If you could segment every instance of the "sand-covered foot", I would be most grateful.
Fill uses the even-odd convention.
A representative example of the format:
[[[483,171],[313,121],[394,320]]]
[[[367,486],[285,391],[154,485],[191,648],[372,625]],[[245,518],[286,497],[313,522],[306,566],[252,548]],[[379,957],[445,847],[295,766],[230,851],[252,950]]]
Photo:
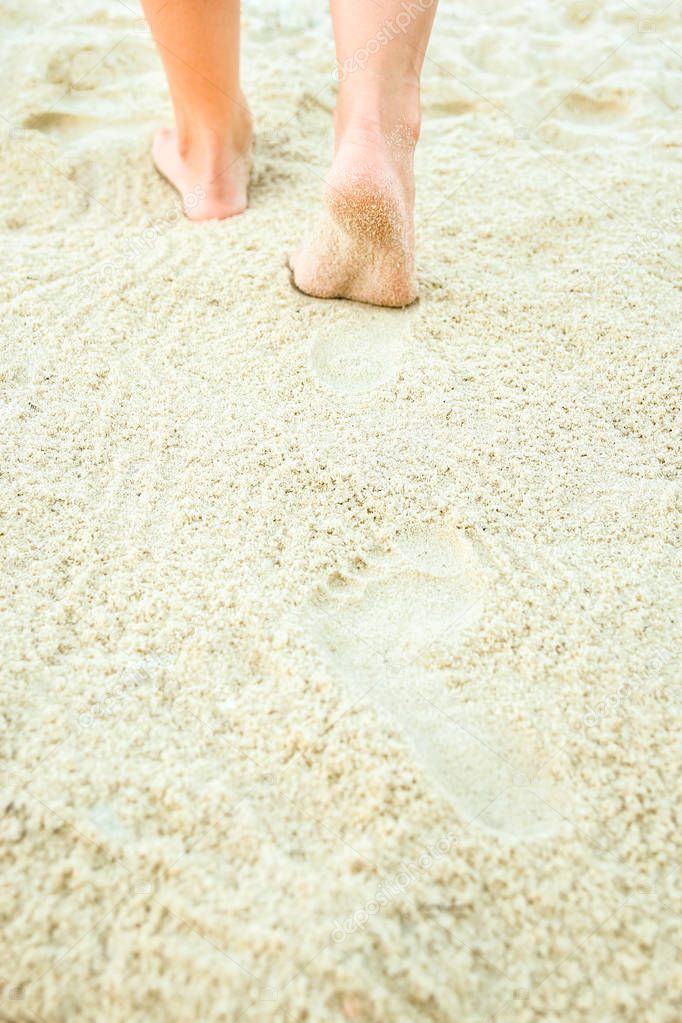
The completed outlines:
[[[339,145],[324,191],[324,210],[311,235],[291,257],[294,282],[300,290],[319,298],[346,298],[383,306],[403,307],[414,301],[417,296],[414,268],[414,233],[413,220],[414,186],[412,162],[414,142],[399,131],[388,137],[347,132]]]
[[[180,143],[177,129],[162,128],[156,133],[153,144],[153,159],[158,170],[176,189],[181,197],[185,214],[190,220],[224,219],[242,213],[246,208],[250,164],[251,122],[245,111],[239,127],[226,138],[220,138],[215,133],[192,142]]]

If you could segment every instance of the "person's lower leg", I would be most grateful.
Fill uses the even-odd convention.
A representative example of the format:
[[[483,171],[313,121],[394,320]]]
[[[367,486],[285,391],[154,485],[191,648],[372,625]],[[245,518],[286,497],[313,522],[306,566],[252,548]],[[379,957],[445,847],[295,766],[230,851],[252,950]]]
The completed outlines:
[[[437,4],[435,0],[330,0],[334,28],[339,86],[336,114],[337,146],[347,129],[356,127],[390,136],[397,129],[403,129],[416,142],[420,127],[420,76]]]
[[[331,0],[336,43],[339,89],[335,118],[335,155],[325,191],[326,214],[314,234],[291,258],[295,282],[303,290],[321,297],[343,296],[384,305],[404,305],[415,299],[413,215],[414,195],[413,155],[420,129],[420,76],[437,0]]]
[[[175,130],[160,130],[154,141],[154,158],[158,168],[182,194],[188,216],[198,219],[230,216],[245,209],[251,127],[250,114],[239,85],[239,0],[143,0],[144,10],[166,71],[175,115]]]

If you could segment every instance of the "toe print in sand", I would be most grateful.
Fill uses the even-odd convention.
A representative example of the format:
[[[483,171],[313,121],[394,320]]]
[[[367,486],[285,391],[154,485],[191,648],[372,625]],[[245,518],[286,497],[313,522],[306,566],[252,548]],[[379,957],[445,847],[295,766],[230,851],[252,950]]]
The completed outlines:
[[[400,536],[391,555],[371,566],[340,590],[318,594],[310,609],[310,627],[348,696],[342,712],[365,700],[402,731],[427,777],[445,793],[468,824],[511,839],[541,838],[555,832],[565,824],[566,797],[541,772],[541,761],[524,747],[499,717],[492,721],[483,693],[455,694],[449,687],[440,662],[454,655],[477,625],[484,609],[488,576],[486,560],[478,544],[463,531],[427,527]]]

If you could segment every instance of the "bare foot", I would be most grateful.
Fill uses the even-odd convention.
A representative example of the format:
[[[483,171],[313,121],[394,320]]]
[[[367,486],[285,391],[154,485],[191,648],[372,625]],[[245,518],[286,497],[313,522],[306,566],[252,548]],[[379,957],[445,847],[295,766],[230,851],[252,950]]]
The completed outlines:
[[[180,194],[186,216],[191,220],[224,219],[243,212],[247,205],[247,191],[250,165],[251,131],[251,118],[244,108],[240,113],[238,128],[230,132],[226,138],[216,132],[205,132],[195,139],[181,143],[176,129],[162,128],[157,131],[153,144],[153,159],[158,170]]]
[[[290,261],[295,284],[300,290],[320,298],[346,298],[383,306],[403,307],[414,301],[418,295],[414,274],[414,229],[413,225],[414,183],[412,162],[415,138],[406,128],[398,128],[387,136],[378,132],[350,128],[342,135],[324,191],[324,211],[312,234],[292,256]]]

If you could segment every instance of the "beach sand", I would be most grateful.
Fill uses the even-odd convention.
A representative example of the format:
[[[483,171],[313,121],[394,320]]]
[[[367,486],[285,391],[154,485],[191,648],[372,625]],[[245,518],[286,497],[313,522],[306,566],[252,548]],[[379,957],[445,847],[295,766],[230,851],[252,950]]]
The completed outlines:
[[[2,465],[0,1019],[12,1023],[337,1023],[650,1023],[676,1023],[682,1014],[680,827],[680,415],[682,22],[680,4],[516,2],[442,5],[426,67],[417,211],[419,303],[404,312],[309,298],[293,290],[285,262],[315,211],[329,157],[335,88],[329,17],[320,3],[244,5],[244,80],[258,129],[249,212],[226,223],[189,224],[148,159],[151,134],[171,114],[160,64],[134,1],[2,2],[2,344],[0,406]]]

